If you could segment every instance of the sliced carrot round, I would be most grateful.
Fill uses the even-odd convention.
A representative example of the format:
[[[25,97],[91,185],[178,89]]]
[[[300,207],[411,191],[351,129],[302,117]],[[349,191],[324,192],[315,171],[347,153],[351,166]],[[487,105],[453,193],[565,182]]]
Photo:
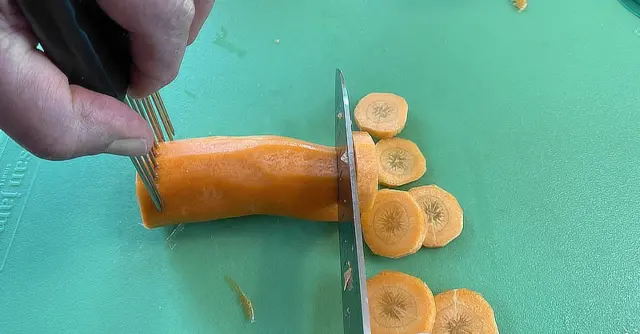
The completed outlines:
[[[403,97],[390,93],[370,93],[361,99],[356,106],[354,113],[354,118],[356,123],[361,130],[365,131],[378,138],[390,138],[395,136],[402,131],[407,121],[408,105],[406,101]]]
[[[371,330],[373,334],[396,333],[431,333],[436,316],[435,300],[431,290],[422,280],[413,276],[400,272],[387,270],[383,271],[367,280],[367,287],[371,324]]]
[[[498,330],[493,309],[485,299],[477,292],[467,289],[454,289],[439,294],[435,296],[435,301],[437,312],[432,334],[470,333],[479,334],[498,334]]]
[[[424,213],[423,217],[426,223],[427,234],[423,243],[424,247],[434,248],[443,247],[460,235],[463,228],[463,211],[457,200],[453,195],[436,185],[429,185],[412,188],[409,192],[421,207]]]
[[[398,258],[415,253],[421,248],[426,234],[426,227],[422,217],[423,213],[415,200],[408,192],[388,189],[378,190],[372,210],[362,218],[362,226],[365,242],[374,254],[391,258]]]
[[[427,169],[426,163],[426,159],[415,143],[409,140],[400,138],[382,139],[376,145],[376,153],[378,158],[379,178],[379,182],[386,186],[400,186],[417,180],[425,174]]]
[[[358,189],[358,196],[360,205],[361,215],[365,215],[373,206],[378,189],[378,165],[376,161],[375,144],[372,138],[367,132],[357,131],[353,133],[353,138],[355,150],[356,170],[356,174]]]

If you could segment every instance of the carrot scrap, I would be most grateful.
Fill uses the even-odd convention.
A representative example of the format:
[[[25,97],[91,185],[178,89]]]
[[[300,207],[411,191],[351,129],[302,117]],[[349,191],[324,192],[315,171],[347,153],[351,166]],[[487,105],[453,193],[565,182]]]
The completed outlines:
[[[524,11],[527,7],[528,5],[527,0],[512,0],[512,3],[518,10],[520,12]]]
[[[241,304],[248,319],[252,323],[256,322],[255,321],[254,309],[253,308],[252,303],[247,296],[241,289],[237,283],[229,276],[225,276],[225,280],[229,283],[233,290],[238,296]]]

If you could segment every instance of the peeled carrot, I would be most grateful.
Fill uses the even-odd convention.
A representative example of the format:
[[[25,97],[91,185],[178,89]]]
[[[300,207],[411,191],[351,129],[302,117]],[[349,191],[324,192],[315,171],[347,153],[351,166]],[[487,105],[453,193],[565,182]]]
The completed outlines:
[[[400,333],[428,333],[432,331],[436,315],[436,309],[434,297],[430,289],[421,279],[402,272],[385,270],[367,280],[367,291],[371,321],[371,334]]]
[[[163,211],[159,213],[138,176],[136,182],[136,189],[143,225],[149,229],[172,224],[200,222],[233,217],[262,214],[284,216],[315,221],[337,221],[337,161],[335,148],[284,137],[264,135],[264,136],[194,138],[161,143],[156,151],[158,163],[156,185],[164,203]]]

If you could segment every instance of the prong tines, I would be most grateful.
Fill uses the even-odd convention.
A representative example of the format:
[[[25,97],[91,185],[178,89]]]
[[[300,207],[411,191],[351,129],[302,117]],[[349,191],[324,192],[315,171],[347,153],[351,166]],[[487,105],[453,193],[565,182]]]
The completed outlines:
[[[156,207],[157,211],[162,211],[162,201],[151,176],[148,173],[145,167],[141,157],[133,157],[131,159],[136,170],[153,202]]]
[[[162,99],[158,92],[152,94],[151,97],[157,109],[166,131],[171,141],[175,135],[175,131],[172,123],[169,117],[166,109]]]
[[[144,103],[144,100],[134,100],[139,109],[144,113],[149,124],[152,128],[155,135],[157,141],[164,142],[165,140],[162,130],[159,126],[157,119],[153,110],[148,110]]]

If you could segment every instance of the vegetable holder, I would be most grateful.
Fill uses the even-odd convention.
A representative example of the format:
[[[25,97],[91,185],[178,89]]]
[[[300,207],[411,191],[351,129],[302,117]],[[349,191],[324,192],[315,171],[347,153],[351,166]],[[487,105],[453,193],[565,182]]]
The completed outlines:
[[[159,142],[174,140],[175,131],[160,94],[156,92],[142,99],[134,99],[126,94],[130,81],[131,57],[128,32],[108,17],[95,1],[71,0],[18,0],[17,3],[39,40],[43,50],[50,59],[68,78],[70,83],[113,97],[127,104],[147,121],[154,133],[154,146],[149,154],[130,158],[135,168],[151,197],[157,210],[162,211],[163,203],[154,181],[157,176],[155,171],[157,167],[155,146]]]

